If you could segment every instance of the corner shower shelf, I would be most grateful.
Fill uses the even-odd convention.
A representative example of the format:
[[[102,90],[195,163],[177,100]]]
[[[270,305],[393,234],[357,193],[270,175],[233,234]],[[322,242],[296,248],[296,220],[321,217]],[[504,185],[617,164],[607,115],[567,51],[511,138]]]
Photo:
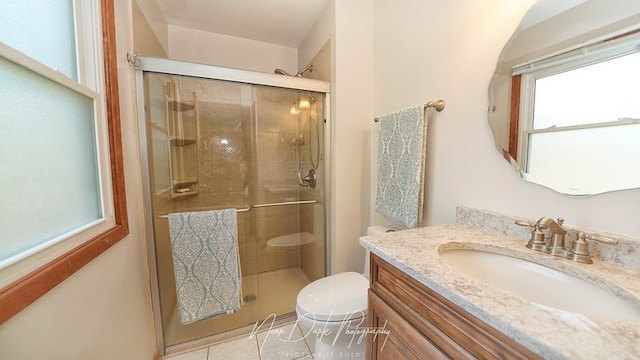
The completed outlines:
[[[177,188],[182,188],[190,186],[198,183],[198,179],[184,179],[180,180],[172,181],[172,187]]]
[[[198,185],[198,179],[182,179],[184,180],[173,181],[171,187],[172,197],[180,196],[184,196],[195,195],[198,193],[197,183]]]
[[[198,179],[197,143],[199,116],[197,95],[194,93],[186,99],[180,99],[181,95],[178,85],[172,81],[169,86],[169,95],[166,99],[167,117],[167,126],[169,150],[169,166],[171,181],[171,199],[197,195],[199,191]]]
[[[182,147],[195,144],[196,143],[196,139],[176,138],[171,138],[170,137],[169,142],[171,146]]]
[[[168,101],[168,106],[170,111],[179,112],[194,110],[195,106],[192,104],[177,101],[173,100]]]

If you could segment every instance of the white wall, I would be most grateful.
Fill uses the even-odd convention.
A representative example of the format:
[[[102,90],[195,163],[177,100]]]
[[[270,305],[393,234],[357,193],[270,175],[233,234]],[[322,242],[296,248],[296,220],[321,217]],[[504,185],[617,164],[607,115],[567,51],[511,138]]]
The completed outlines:
[[[168,27],[161,10],[155,0],[133,0],[142,11],[143,12],[147,22],[157,40],[165,53],[167,53],[169,48],[168,39]]]
[[[335,32],[333,94],[332,103],[334,114],[331,134],[333,143],[332,154],[332,200],[334,211],[332,215],[333,227],[333,272],[340,272],[349,270],[362,272],[364,264],[364,249],[358,245],[359,236],[366,234],[366,228],[369,224],[370,190],[369,174],[371,165],[369,135],[373,118],[371,108],[372,90],[373,2],[366,0],[351,0],[349,1],[335,1]]]
[[[435,0],[413,1],[375,0],[374,23],[373,88],[373,113],[377,115],[418,103],[441,98],[447,102],[445,111],[432,116],[429,125],[427,153],[426,224],[448,223],[455,221],[455,206],[463,205],[531,218],[545,216],[565,218],[568,225],[633,236],[640,237],[640,190],[629,190],[583,198],[570,198],[537,185],[527,183],[516,177],[510,167],[495,150],[492,136],[486,120],[488,102],[487,89],[500,52],[526,11],[536,1],[532,0],[460,0],[444,2]]]
[[[134,50],[136,54],[165,58],[167,57],[166,50],[167,43],[162,44],[156,35],[151,24],[147,19],[135,0],[132,5],[133,32],[134,40]],[[164,27],[165,31],[167,27],[165,23]]]
[[[297,73],[298,69],[297,58],[298,49],[258,41],[175,26],[168,25],[168,39],[169,48],[168,55],[170,59],[180,60],[254,71],[272,73],[276,68],[280,68],[290,73]]]
[[[316,21],[313,25],[298,49],[298,63],[300,67],[306,66],[316,55],[327,42],[330,39],[335,36],[335,0],[329,0]]]
[[[143,230],[141,189],[136,122],[134,106],[132,67],[126,62],[126,53],[132,49],[131,20],[131,0],[114,1],[116,8],[116,22],[120,84],[123,145],[125,174],[130,230],[129,235],[27,308],[0,326],[0,358],[16,360],[49,359],[73,360],[96,359],[130,359],[150,360],[155,352]]]

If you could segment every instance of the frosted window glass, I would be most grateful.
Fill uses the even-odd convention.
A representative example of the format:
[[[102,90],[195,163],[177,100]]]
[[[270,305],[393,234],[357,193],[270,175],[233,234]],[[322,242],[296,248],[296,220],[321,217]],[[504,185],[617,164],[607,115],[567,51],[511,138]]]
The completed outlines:
[[[529,137],[529,148],[527,166],[527,173],[543,184],[568,194],[586,194],[614,190],[640,187],[640,162],[638,158],[640,151],[640,124],[632,124],[606,127],[532,134]]]
[[[640,84],[640,52],[620,57],[536,80],[535,91],[534,120],[533,129],[544,129],[554,125],[559,127],[564,126],[588,124],[614,121],[624,118],[640,118],[640,107],[638,101],[638,84]]]
[[[0,19],[0,40],[9,46],[66,75],[72,79],[77,80],[76,52],[73,1],[69,0],[46,1],[38,0],[22,0],[18,1],[5,1],[1,2]]]
[[[92,222],[102,217],[102,209],[95,138],[94,111],[93,100],[36,74],[18,65],[0,57],[0,106],[2,113],[0,120],[0,205],[0,261]]]

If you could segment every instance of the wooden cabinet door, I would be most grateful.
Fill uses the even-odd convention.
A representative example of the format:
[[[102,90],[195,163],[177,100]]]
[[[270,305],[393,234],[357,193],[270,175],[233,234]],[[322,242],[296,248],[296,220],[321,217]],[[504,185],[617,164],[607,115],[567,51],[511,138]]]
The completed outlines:
[[[367,337],[367,359],[372,360],[414,360],[427,359],[432,360],[448,358],[434,345],[418,331],[413,326],[386,304],[383,300],[369,289],[368,304],[368,325],[370,332]]]
[[[431,289],[418,282],[412,277],[372,253],[369,298],[369,324],[371,332],[382,328],[387,328],[386,344],[370,335],[371,346],[366,350],[374,356],[370,359],[430,359],[449,358],[458,360],[465,359],[517,359],[522,360],[541,359],[537,355],[485,323]]]

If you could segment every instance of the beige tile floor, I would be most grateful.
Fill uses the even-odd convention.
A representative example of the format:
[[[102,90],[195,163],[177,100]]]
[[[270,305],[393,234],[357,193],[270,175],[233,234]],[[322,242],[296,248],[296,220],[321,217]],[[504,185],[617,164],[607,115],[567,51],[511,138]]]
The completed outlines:
[[[308,346],[303,337],[300,329],[296,323],[292,323],[278,327],[271,328],[267,325],[255,331],[251,334],[203,348],[196,349],[178,354],[165,357],[162,360],[226,360],[230,359],[235,360],[305,360],[313,358]]]

